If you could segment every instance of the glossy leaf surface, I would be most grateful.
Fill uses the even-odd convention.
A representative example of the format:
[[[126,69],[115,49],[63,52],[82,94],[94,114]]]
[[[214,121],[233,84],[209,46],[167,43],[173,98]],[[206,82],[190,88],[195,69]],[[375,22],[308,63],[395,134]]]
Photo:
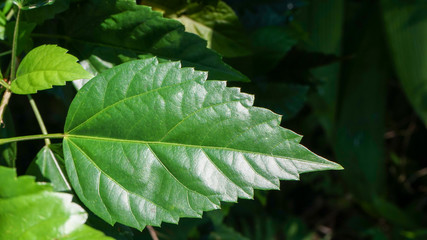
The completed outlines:
[[[41,174],[45,177],[50,180],[56,192],[57,191],[66,191],[71,190],[71,188],[66,177],[65,166],[63,157],[59,153],[55,151],[56,145],[51,146],[44,146],[41,150],[36,157],[36,163],[39,167]]]
[[[98,239],[112,239],[105,237],[102,233],[82,224],[86,221],[87,216],[86,212],[79,206],[71,201],[73,195],[53,192],[51,186],[43,183],[38,183],[34,182],[34,177],[30,176],[22,176],[17,178],[15,170],[13,169],[0,166],[0,177],[2,181],[0,188],[0,239],[13,239],[17,240],[36,239],[94,239],[90,236],[98,236]]]
[[[43,45],[34,49],[24,58],[17,71],[17,78],[12,82],[11,87],[12,92],[19,94],[28,94],[35,93],[39,90],[49,89],[54,85],[65,85],[65,82],[85,78],[92,78],[91,74],[87,72],[77,63],[78,59],[72,55],[68,54],[66,49],[53,45]]]
[[[210,79],[242,81],[249,81],[247,77],[223,62],[221,56],[206,47],[206,41],[195,35],[185,32],[184,26],[179,21],[164,18],[160,12],[153,11],[150,7],[138,5],[133,1],[120,0],[120,1],[89,0],[80,3],[64,16],[66,27],[66,33],[69,37],[70,47],[77,50],[80,59],[90,61],[94,55],[105,63],[115,65],[140,58],[156,56],[165,60],[180,60],[184,66],[193,67],[199,70],[210,71]],[[92,71],[97,71],[97,67],[90,65]],[[70,21],[74,24],[69,25]]]
[[[85,205],[99,216],[111,224],[118,222],[141,229],[148,225],[158,226],[162,221],[177,223],[180,217],[201,217],[203,211],[220,208],[220,201],[237,201],[237,197],[252,198],[254,189],[279,189],[279,179],[297,180],[302,172],[342,168],[338,165],[314,154],[300,144],[301,136],[279,126],[281,117],[266,109],[252,107],[253,96],[238,92],[239,88],[227,88],[224,81],[206,81],[206,73],[187,68],[181,68],[178,62],[160,63],[154,58],[126,63],[100,74],[86,84],[78,93],[70,106],[65,125],[64,152],[67,171],[74,190]]]

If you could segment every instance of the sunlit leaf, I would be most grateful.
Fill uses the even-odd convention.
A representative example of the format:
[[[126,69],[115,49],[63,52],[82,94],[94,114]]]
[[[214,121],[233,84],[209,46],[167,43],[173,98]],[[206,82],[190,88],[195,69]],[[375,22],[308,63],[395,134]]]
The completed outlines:
[[[77,63],[78,59],[70,54],[67,54],[67,50],[55,45],[43,45],[34,49],[28,53],[19,66],[17,73],[17,78],[12,82],[11,87],[12,92],[19,94],[27,94],[34,93],[40,90],[48,89],[55,85],[65,85],[65,82],[83,78],[92,78],[91,74],[87,72]]]
[[[14,169],[4,167],[0,165],[0,178],[3,182],[0,186],[0,239],[7,239],[21,240],[28,239],[94,239],[95,235],[99,239],[112,239],[105,236],[101,233],[87,226],[83,225],[86,220],[87,216],[86,212],[78,205],[71,202],[73,195],[53,192],[51,186],[43,183],[38,183],[34,182],[34,177],[30,176],[26,176],[16,177],[16,173]]]
[[[241,93],[238,88],[227,88],[224,81],[205,81],[208,74],[188,68],[181,68],[178,62],[159,63],[156,58],[129,62],[106,71],[89,81],[78,93],[70,106],[65,126],[64,149],[66,168],[73,188],[83,203],[96,214],[111,224],[118,222],[141,229],[148,225],[159,226],[162,221],[176,223],[180,217],[201,217],[203,212],[219,208],[221,201],[235,201],[239,198],[252,198],[254,189],[279,189],[279,179],[298,180],[300,173],[331,169],[342,169],[339,165],[314,154],[300,144],[301,136],[279,126],[281,117],[266,109],[253,107],[253,96]]]

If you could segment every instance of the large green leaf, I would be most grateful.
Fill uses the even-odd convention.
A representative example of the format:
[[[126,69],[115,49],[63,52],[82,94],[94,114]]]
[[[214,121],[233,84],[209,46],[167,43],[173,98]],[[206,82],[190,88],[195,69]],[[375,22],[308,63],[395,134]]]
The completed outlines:
[[[383,17],[392,58],[394,62],[396,72],[407,97],[417,113],[423,121],[427,127],[427,34],[427,18],[425,18],[427,10],[427,5],[425,1],[385,1],[381,1]],[[417,17],[419,10],[423,13],[424,18]]]
[[[179,21],[164,18],[160,12],[152,11],[150,7],[138,5],[133,1],[119,0],[121,1],[88,0],[73,6],[66,14],[62,14],[66,39],[76,51],[80,59],[91,61],[93,54],[104,62],[114,65],[122,63],[127,61],[154,55],[165,60],[181,60],[184,66],[193,67],[199,70],[209,71],[211,79],[243,81],[248,81],[248,78],[222,61],[221,56],[206,47],[206,41],[195,35],[185,32],[184,26]],[[96,71],[95,66],[91,71]],[[42,35],[45,37],[50,35]]]
[[[252,107],[253,96],[241,93],[238,88],[227,88],[222,81],[205,81],[208,74],[188,68],[181,68],[178,62],[159,63],[156,58],[129,62],[106,71],[89,81],[78,93],[70,106],[65,125],[64,150],[66,168],[73,188],[83,203],[96,214],[111,224],[118,222],[141,229],[148,225],[158,226],[162,221],[177,223],[180,217],[201,217],[203,211],[220,208],[220,201],[237,201],[237,197],[252,198],[254,189],[279,189],[279,179],[298,180],[300,173],[330,169],[342,169],[339,165],[314,154],[300,144],[301,136],[279,126],[281,117],[266,109]]]
[[[71,190],[65,171],[64,160],[60,153],[57,150],[58,145],[50,145],[48,146],[44,146],[37,155],[35,161],[39,168],[42,175],[48,179],[49,179],[53,186],[56,191],[66,191]]]
[[[104,236],[102,233],[82,224],[86,221],[87,216],[86,212],[78,205],[71,202],[73,195],[53,192],[51,186],[43,183],[38,183],[34,182],[34,177],[30,176],[22,176],[17,178],[15,170],[13,169],[0,166],[0,177],[2,181],[0,188],[0,239],[12,239],[16,240],[39,239],[94,239],[95,235],[99,239],[112,239]]]
[[[67,50],[55,45],[42,45],[32,50],[22,61],[17,71],[17,78],[12,82],[11,87],[12,92],[19,94],[26,94],[35,93],[39,90],[49,89],[54,85],[65,85],[65,82],[85,78],[92,78],[91,74],[87,72],[77,63],[78,59],[70,54],[67,54]]]

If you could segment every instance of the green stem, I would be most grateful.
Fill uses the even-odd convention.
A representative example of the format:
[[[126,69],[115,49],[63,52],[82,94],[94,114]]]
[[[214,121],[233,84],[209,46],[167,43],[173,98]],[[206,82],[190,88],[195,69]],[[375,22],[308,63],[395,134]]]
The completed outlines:
[[[3,79],[0,79],[0,85],[1,85],[7,89],[10,89],[10,85]]]
[[[12,53],[12,50],[10,50],[0,53],[0,57],[7,55]]]
[[[43,134],[33,135],[23,136],[8,138],[0,139],[0,145],[1,145],[14,142],[32,140],[44,139],[48,138],[50,139],[55,138],[53,139],[64,138],[65,136],[65,134],[61,133],[56,133],[54,134],[46,134],[48,135]]]
[[[18,39],[19,29],[20,16],[21,10],[18,8],[15,27],[14,32],[12,46],[12,54],[11,67],[11,71],[10,82],[11,82],[15,79],[16,75],[17,52]]]
[[[45,125],[40,113],[36,104],[34,100],[31,95],[27,95],[29,101],[33,111],[35,115],[41,130],[44,135],[48,135],[48,133]],[[46,146],[50,145],[51,143],[49,138],[45,138],[45,142]]]

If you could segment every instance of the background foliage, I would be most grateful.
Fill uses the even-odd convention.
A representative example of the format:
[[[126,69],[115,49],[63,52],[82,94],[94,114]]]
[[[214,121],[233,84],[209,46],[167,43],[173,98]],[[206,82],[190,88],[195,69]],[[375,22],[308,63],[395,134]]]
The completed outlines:
[[[214,70],[214,78],[241,81],[251,79],[250,83],[235,82],[231,84],[256,95],[255,105],[267,107],[284,116],[282,125],[306,136],[301,142],[318,154],[344,165],[345,171],[304,174],[299,182],[282,182],[281,191],[255,191],[255,201],[239,200],[239,204],[226,204],[222,210],[205,213],[202,219],[182,219],[179,225],[164,224],[157,229],[160,239],[426,239],[427,167],[425,148],[427,141],[427,4],[421,0],[389,0],[375,1],[313,0],[309,1],[289,0],[170,0],[166,1],[148,0],[139,2],[163,13],[165,17],[176,19],[185,25],[185,29],[206,39],[209,47],[224,56],[224,61],[239,71],[233,70],[221,62],[219,55],[207,50],[197,50],[195,54],[192,47],[205,43],[192,35],[184,33],[184,28],[175,22],[160,18],[162,14],[150,13],[156,21],[148,22],[143,36],[170,35],[182,40],[179,44],[188,45],[187,52],[172,52],[165,42],[168,38],[159,38],[156,46],[144,45],[150,38],[134,40],[139,32],[128,31],[135,25],[116,29],[114,24],[103,24],[104,17],[120,12],[115,18],[134,19],[141,18],[131,13],[136,9],[125,4],[112,7],[112,1],[90,1],[88,5],[79,1],[57,0],[55,4],[30,11],[24,15],[19,51],[28,51],[31,47],[47,43],[55,43],[70,50],[90,72],[95,74],[117,64],[137,58],[146,58],[145,53],[154,51],[166,60],[187,54],[187,64],[202,70]],[[72,84],[42,92],[35,96],[51,132],[62,132],[69,103],[76,92]],[[8,127],[0,130],[1,137],[40,133],[25,97],[15,95],[4,120]],[[2,166],[17,158],[19,174],[37,172],[36,162],[31,160],[43,146],[41,142],[22,142],[16,157],[16,145],[2,147]],[[111,227],[87,210],[89,216],[86,224],[118,239],[150,239],[149,235],[119,224]],[[5,21],[4,12],[0,19],[1,52],[7,51],[10,46],[14,23]],[[169,24],[154,34],[150,29],[157,29],[156,20]],[[0,58],[3,70],[7,68],[8,56]],[[108,29],[109,36],[101,34],[103,29]],[[204,56],[206,60],[199,62],[194,60]],[[12,123],[21,126],[13,131]],[[78,18],[83,11],[86,17]],[[54,187],[64,190],[64,185]]]

